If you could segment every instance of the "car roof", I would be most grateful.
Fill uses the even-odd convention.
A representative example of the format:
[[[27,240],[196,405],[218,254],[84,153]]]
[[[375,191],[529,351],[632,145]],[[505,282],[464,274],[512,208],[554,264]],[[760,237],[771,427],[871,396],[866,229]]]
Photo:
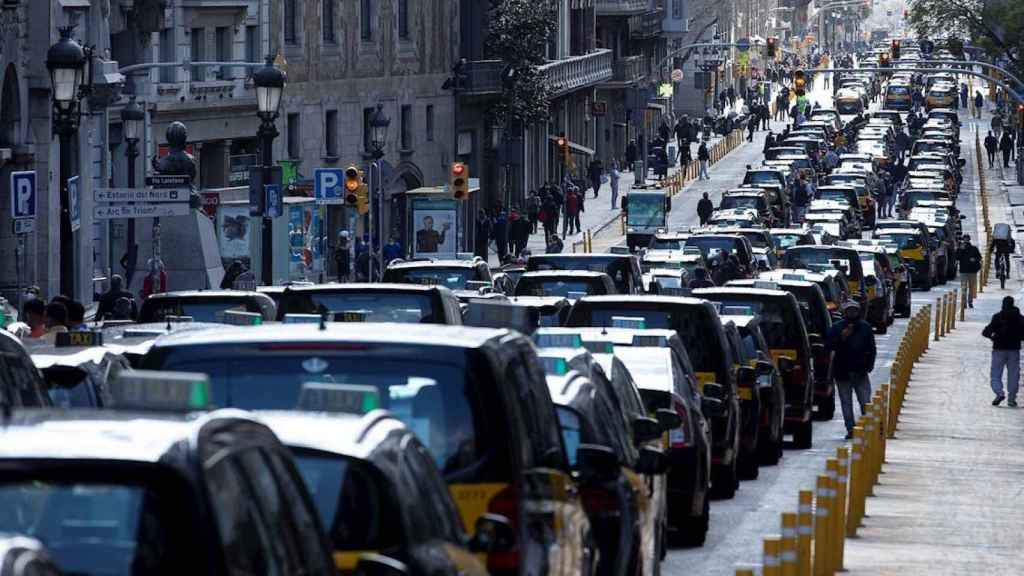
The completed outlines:
[[[393,261],[387,265],[387,269],[434,268],[474,268],[478,265],[483,263],[482,260],[442,259],[423,259],[421,260],[413,260]]]
[[[749,287],[737,287],[721,286],[723,287],[703,288],[697,289],[693,291],[694,296],[709,295],[751,295],[775,298],[787,298],[791,295],[788,291],[780,290],[768,289]]]
[[[385,410],[374,410],[363,415],[337,413],[282,411],[262,411],[256,413],[259,420],[268,425],[285,445],[322,451],[363,459],[367,458],[387,435],[395,431],[409,430],[404,424]]]
[[[260,292],[254,291],[224,290],[188,290],[186,291],[180,291],[157,293],[151,295],[145,300],[158,299],[156,300],[183,298],[234,298],[241,299],[254,298],[258,299],[269,298],[269,296]]]
[[[600,304],[607,303],[611,304],[636,303],[675,305],[700,306],[707,304],[705,300],[691,297],[673,296],[644,295],[638,296],[634,295],[630,296],[624,295],[601,295],[597,296],[586,296],[576,301],[578,306],[582,303]]]
[[[422,293],[448,289],[443,286],[400,283],[329,283],[322,284],[287,287],[289,292],[298,293],[373,292],[389,292]]]
[[[455,326],[410,324],[372,323],[360,323],[357,329],[353,329],[352,323],[327,323],[322,326],[315,324],[279,324],[225,328],[221,330],[190,333],[174,333],[158,338],[150,350],[183,346],[202,346],[241,343],[310,342],[361,342],[395,344],[419,344],[427,346],[440,346],[470,348],[478,347],[491,340],[509,334],[509,330]]]
[[[607,273],[597,271],[581,270],[540,270],[522,273],[519,280],[533,278],[546,278],[544,277],[555,278],[561,277],[570,278],[596,278],[609,277]]]

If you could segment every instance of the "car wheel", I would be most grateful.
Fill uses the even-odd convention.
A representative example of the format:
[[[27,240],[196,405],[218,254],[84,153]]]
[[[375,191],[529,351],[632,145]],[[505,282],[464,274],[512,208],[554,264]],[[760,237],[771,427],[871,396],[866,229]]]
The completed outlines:
[[[679,528],[674,539],[675,544],[682,547],[700,547],[704,545],[709,528],[710,520],[710,498],[705,496],[701,516],[687,518],[679,524]]]
[[[809,417],[806,421],[798,424],[794,432],[794,444],[797,449],[809,449],[812,447],[813,439],[813,419]]]
[[[713,477],[711,490],[713,497],[720,499],[733,499],[738,485],[737,464],[735,457],[733,461],[730,465],[717,465]]]
[[[760,464],[769,466],[778,464],[781,454],[779,450],[781,443],[778,437],[763,437],[758,446],[758,459]]]
[[[758,452],[755,448],[755,450],[741,458],[738,467],[738,477],[742,480],[754,480],[758,478],[759,474],[759,461]]]

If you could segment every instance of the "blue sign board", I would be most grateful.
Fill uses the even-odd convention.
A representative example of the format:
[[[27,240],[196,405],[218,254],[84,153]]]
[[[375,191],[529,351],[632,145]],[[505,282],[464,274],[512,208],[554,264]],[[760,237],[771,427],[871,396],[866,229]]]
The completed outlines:
[[[267,217],[271,218],[275,218],[283,215],[283,199],[281,186],[276,184],[267,184],[265,186]]]
[[[345,195],[344,192],[344,173],[342,169],[322,169],[315,170],[314,175],[314,187],[316,202],[318,204],[343,204]]]
[[[81,228],[81,220],[80,181],[80,176],[75,176],[67,180],[71,229],[74,232]]]
[[[36,171],[22,171],[20,172],[12,172],[10,176],[11,202],[11,213],[15,219],[30,218],[35,218],[36,214],[37,199],[36,190]]]

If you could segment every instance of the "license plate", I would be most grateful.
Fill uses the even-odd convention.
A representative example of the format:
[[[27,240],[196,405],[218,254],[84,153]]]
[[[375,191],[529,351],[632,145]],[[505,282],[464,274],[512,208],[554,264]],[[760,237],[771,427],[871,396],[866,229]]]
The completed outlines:
[[[753,390],[750,388],[737,388],[737,397],[741,400],[753,400]]]

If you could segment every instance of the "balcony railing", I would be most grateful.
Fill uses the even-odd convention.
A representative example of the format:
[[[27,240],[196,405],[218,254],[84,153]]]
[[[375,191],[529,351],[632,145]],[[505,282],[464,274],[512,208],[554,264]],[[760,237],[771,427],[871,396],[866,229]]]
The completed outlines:
[[[664,9],[660,9],[649,10],[642,14],[630,17],[629,24],[631,37],[645,39],[653,38],[659,36],[662,32],[664,20]]]
[[[547,82],[551,85],[552,97],[557,97],[576,90],[602,83],[612,78],[613,74],[612,59],[612,51],[605,49],[586,54],[550,62],[539,67],[546,73]],[[487,95],[498,94],[502,91],[501,74],[507,64],[503,61],[499,60],[469,61],[464,68],[465,79],[459,93],[466,95]]]
[[[642,79],[647,74],[648,62],[646,57],[641,55],[634,55],[636,56],[623,57],[614,62],[613,69],[613,76],[609,83],[622,84],[631,84]]]
[[[649,0],[595,0],[596,15],[599,17],[604,16],[632,16],[641,14],[649,10],[651,6]]]

